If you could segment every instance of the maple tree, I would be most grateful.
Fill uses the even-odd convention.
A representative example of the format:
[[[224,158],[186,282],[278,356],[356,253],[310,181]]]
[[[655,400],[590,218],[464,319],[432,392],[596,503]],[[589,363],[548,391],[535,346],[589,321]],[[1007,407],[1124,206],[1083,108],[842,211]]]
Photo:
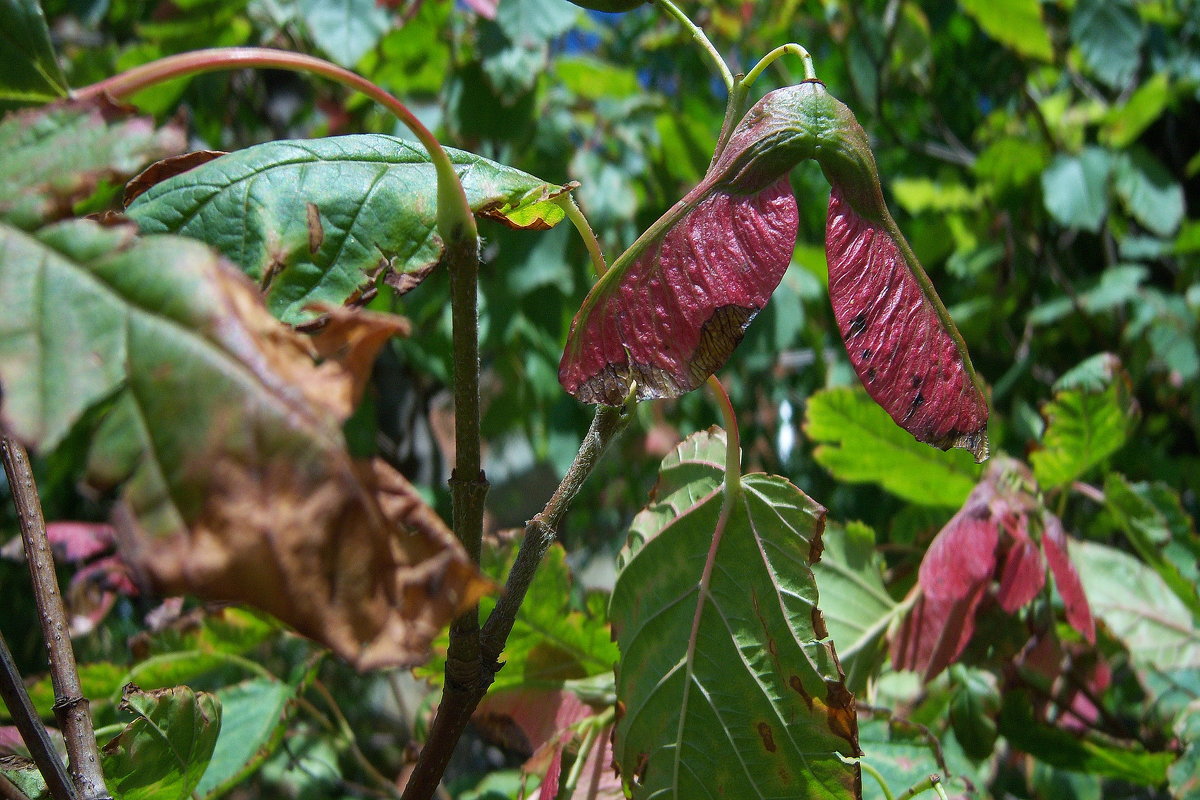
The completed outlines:
[[[0,26],[12,47],[0,70],[0,102],[22,107],[0,121],[0,408],[6,469],[27,559],[53,670],[25,688],[5,647],[4,705],[34,761],[4,761],[0,788],[32,797],[216,797],[237,788],[427,798],[445,781],[456,796],[557,798],[915,794],[1046,796],[1058,780],[1086,789],[1131,784],[1188,796],[1195,757],[1196,542],[1185,478],[1150,482],[1152,451],[1132,434],[1189,424],[1196,355],[1183,190],[1138,140],[1190,87],[1175,42],[1130,32],[1131,7],[1004,0],[1010,23],[978,4],[825,6],[802,26],[816,56],[788,39],[791,10],[700,3],[692,18],[674,3],[580,2],[588,16],[560,0],[383,3],[327,1],[95,7],[108,51],[71,38],[81,8],[2,0]],[[1063,231],[1103,231],[1108,252],[1170,267],[1177,295],[1125,262],[1029,312],[1021,339],[981,328],[989,293],[1027,299],[1018,266],[1045,257],[1060,284]],[[990,115],[970,104],[975,141],[950,114],[957,82],[931,84],[940,43],[982,48],[1021,72],[1026,98]],[[594,558],[612,574],[604,592],[581,592],[558,540],[595,526],[615,503],[624,548]],[[1081,314],[1094,329],[1112,313],[1120,324],[1107,353],[1065,364],[1050,356],[1053,323]],[[501,494],[514,431],[556,474],[539,499],[521,487],[512,520]],[[402,708],[408,701],[391,667],[411,667],[434,687],[419,712],[387,720],[365,689],[389,680]],[[454,766],[452,756],[487,740],[519,756],[506,771]],[[398,401],[444,388],[443,405],[384,428]],[[1132,20],[1193,36],[1172,9],[1141,10]],[[50,554],[79,565],[62,611]],[[1073,90],[1109,103],[1079,129]],[[52,705],[70,757],[65,771],[46,732]],[[938,165],[923,182],[906,175],[905,149]],[[713,409],[686,393],[708,385],[724,427],[708,429]],[[179,592],[129,628],[138,602]],[[295,92],[306,98],[302,125],[280,110]],[[808,374],[786,366],[802,333]],[[1142,714],[1125,701],[1140,692],[1163,701]],[[899,130],[891,105],[923,108]],[[656,485],[641,511],[648,469],[661,457]],[[446,497],[429,462],[451,464]],[[67,630],[90,652],[76,668]],[[1131,290],[1151,298],[1126,321]],[[921,261],[953,298],[942,303]],[[439,455],[413,455],[423,435]]]

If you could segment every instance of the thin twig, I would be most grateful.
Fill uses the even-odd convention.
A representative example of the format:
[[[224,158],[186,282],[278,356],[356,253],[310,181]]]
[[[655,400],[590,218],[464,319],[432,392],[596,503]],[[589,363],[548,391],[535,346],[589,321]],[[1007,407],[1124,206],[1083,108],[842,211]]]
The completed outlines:
[[[358,744],[354,730],[345,716],[333,695],[320,680],[314,680],[311,686],[321,697],[333,715],[333,722],[336,726],[337,732],[342,736],[355,760],[371,780],[377,784],[388,797],[399,798],[400,793],[396,785],[380,772],[365,755]]]
[[[13,719],[15,725],[47,784],[47,788],[55,800],[74,800],[77,796],[64,766],[31,702],[4,636],[0,632],[0,696]]]
[[[482,645],[472,673],[470,662],[464,661],[452,667],[448,652],[446,677],[441,700],[420,755],[404,789],[403,800],[428,800],[434,795],[457,742],[466,728],[475,709],[489,688],[499,667],[497,661],[515,621],[516,615],[539,563],[556,536],[558,522],[607,447],[633,418],[628,406],[619,409],[600,406],[571,466],[543,510],[527,524],[525,537],[508,577],[504,591],[476,641]],[[451,628],[451,646],[454,641],[454,627]]]
[[[941,777],[937,774],[931,774],[926,778],[912,786],[901,794],[896,797],[896,800],[910,800],[920,794],[933,789],[941,783]]]
[[[555,539],[561,518],[610,443],[626,428],[632,418],[632,409],[600,406],[571,466],[542,511],[527,523],[524,538],[507,579],[504,591],[486,622],[481,636],[485,657],[495,661],[499,656],[515,621],[517,613],[540,562]]]
[[[21,444],[7,435],[0,435],[0,453],[13,497],[33,586],[34,596],[48,651],[51,679],[55,694],[54,713],[65,738],[69,761],[69,774],[81,800],[106,800],[110,798],[100,766],[100,758],[87,699],[82,694],[64,606],[46,533],[42,511],[28,454]]]

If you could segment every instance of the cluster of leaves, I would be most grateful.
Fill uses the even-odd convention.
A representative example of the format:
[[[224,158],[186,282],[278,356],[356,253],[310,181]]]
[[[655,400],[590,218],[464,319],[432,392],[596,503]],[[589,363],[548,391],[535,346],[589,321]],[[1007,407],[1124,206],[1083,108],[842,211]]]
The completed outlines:
[[[894,790],[945,775],[952,793],[1021,797],[1087,797],[1161,790],[1193,798],[1200,749],[1200,548],[1194,522],[1200,493],[1200,227],[1195,136],[1200,111],[1200,25],[1176,2],[1038,1],[701,3],[693,11],[720,49],[743,71],[776,44],[797,39],[811,50],[830,92],[856,109],[879,158],[899,225],[936,281],[990,390],[992,450],[1012,457],[985,471],[964,452],[940,453],[912,440],[858,386],[840,341],[824,254],[826,187],[815,164],[791,170],[800,237],[772,300],[722,375],[741,411],[744,452],[752,464],[787,477],[746,476],[708,593],[696,591],[713,525],[719,525],[724,447],[720,434],[676,434],[706,427],[713,416],[701,398],[645,405],[619,456],[602,465],[568,523],[571,560],[602,592],[574,590],[561,550],[539,572],[505,653],[505,667],[479,716],[475,763],[454,769],[447,784],[461,797],[620,797],[614,756],[635,793],[744,786],[712,752],[736,751],[761,793],[849,797],[856,791],[839,753],[863,759]],[[440,405],[451,370],[445,277],[433,272],[419,291],[401,295],[436,259],[431,210],[394,221],[399,199],[431,183],[419,150],[376,107],[280,74],[213,74],[136,94],[133,101],[159,124],[100,106],[11,118],[1,131],[0,257],[73,276],[58,294],[17,302],[41,291],[25,268],[0,277],[7,312],[0,353],[8,361],[26,317],[39,323],[39,347],[63,349],[36,378],[5,372],[5,420],[47,452],[41,470],[52,517],[100,517],[104,506],[72,492],[82,463],[93,485],[109,487],[131,476],[125,498],[145,527],[249,513],[204,507],[197,497],[247,483],[241,471],[197,483],[195,466],[224,452],[154,437],[160,474],[138,472],[147,429],[257,444],[266,378],[233,392],[229,316],[272,349],[249,364],[313,371],[295,385],[346,384],[329,400],[283,394],[321,413],[269,423],[313,486],[341,480],[386,490],[349,463],[382,442],[429,498],[444,503]],[[565,225],[534,235],[513,228],[553,226],[555,194],[576,179],[576,195],[608,252],[619,252],[708,173],[724,99],[687,34],[651,6],[616,17],[586,14],[562,0],[426,1],[391,7],[368,0],[44,4],[63,61],[33,53],[43,65],[6,103],[49,101],[78,86],[172,52],[219,45],[268,44],[310,50],[355,70],[411,102],[443,140],[511,167],[456,153],[473,210],[507,225],[483,223],[487,260],[481,286],[491,504],[498,528],[529,518],[569,463],[587,420],[555,380],[570,322],[591,278]],[[424,716],[379,715],[381,677],[349,678],[304,641],[235,609],[197,613],[125,647],[146,608],[121,599],[95,636],[80,641],[92,659],[82,668],[101,725],[123,725],[122,710],[136,716],[106,754],[115,785],[139,750],[138,728],[179,729],[157,795],[213,797],[252,777],[263,790],[361,797],[374,762],[400,772],[406,735]],[[337,379],[265,312],[289,323],[310,322],[313,302],[404,312],[417,335],[388,348],[363,405],[350,409],[372,355],[344,358],[350,378]],[[187,108],[190,135],[208,149],[239,152],[149,187],[130,206],[137,240],[87,222],[52,221],[112,207],[120,184],[146,162],[184,149],[180,130],[166,123]],[[200,395],[145,384],[170,378],[169,364],[210,370]],[[234,276],[226,299],[187,289],[190,268]],[[77,353],[119,348],[130,375],[105,375]],[[175,310],[203,335],[166,338],[164,319],[141,308]],[[343,501],[309,505],[296,487],[294,503],[304,518],[342,518]],[[776,61],[761,83],[798,84],[800,62]],[[169,248],[178,270],[167,282],[149,248]],[[375,130],[378,133],[314,143],[266,140]],[[84,391],[21,394],[69,378]],[[653,500],[625,532],[666,456]],[[342,190],[358,184],[379,188],[346,203]],[[487,570],[498,579],[509,562],[502,547]],[[815,614],[817,593],[840,668]],[[52,698],[44,681],[33,688],[44,714]],[[304,606],[288,621],[312,633]],[[830,507],[819,560],[824,511],[794,486]]]

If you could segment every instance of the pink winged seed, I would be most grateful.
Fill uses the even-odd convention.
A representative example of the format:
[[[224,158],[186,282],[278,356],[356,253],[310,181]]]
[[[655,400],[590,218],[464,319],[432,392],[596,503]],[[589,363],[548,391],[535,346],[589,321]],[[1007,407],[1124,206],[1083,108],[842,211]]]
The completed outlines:
[[[859,216],[835,185],[830,198],[826,234],[830,296],[837,324],[854,368],[872,398],[902,427],[921,441],[940,447],[964,446],[977,454],[986,453],[987,404],[968,372],[962,353],[908,266],[898,244],[884,227]]]
[[[646,249],[617,284],[596,287],[603,292],[576,317],[559,372],[563,388],[585,403],[622,404],[632,380],[637,382],[638,399],[674,396],[695,389],[728,359],[752,319],[766,303],[789,265],[798,228],[798,210],[786,175],[755,194],[739,195],[721,191],[710,193]]]

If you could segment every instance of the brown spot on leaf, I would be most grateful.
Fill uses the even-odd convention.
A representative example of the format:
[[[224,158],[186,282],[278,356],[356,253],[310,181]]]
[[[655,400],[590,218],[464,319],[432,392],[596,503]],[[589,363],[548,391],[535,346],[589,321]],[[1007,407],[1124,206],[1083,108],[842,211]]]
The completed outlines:
[[[814,636],[819,639],[827,638],[828,634],[827,628],[822,613],[818,607],[814,606],[811,615],[814,632]]]
[[[434,262],[422,267],[399,273],[388,270],[384,275],[384,283],[395,290],[398,294],[403,295],[414,289],[421,284],[436,267],[438,262]]]
[[[841,681],[826,680],[827,693],[825,701],[828,725],[831,731],[848,742],[852,746],[848,755],[856,756],[861,755],[858,740],[857,714],[853,695]]]
[[[308,247],[310,254],[315,255],[319,250],[324,239],[324,230],[319,209],[313,202],[306,202],[306,223],[308,239]]]
[[[760,721],[757,725],[757,731],[761,739],[766,750],[771,753],[776,752],[777,746],[773,738],[773,731],[770,725],[764,721]]]
[[[123,206],[127,208],[136,198],[153,186],[177,175],[182,174],[226,154],[226,151],[200,150],[163,159],[152,164],[129,181],[124,188]]]
[[[789,676],[788,683],[790,687],[802,697],[808,707],[811,709],[813,704],[813,697],[806,691],[801,678],[794,674]]]

